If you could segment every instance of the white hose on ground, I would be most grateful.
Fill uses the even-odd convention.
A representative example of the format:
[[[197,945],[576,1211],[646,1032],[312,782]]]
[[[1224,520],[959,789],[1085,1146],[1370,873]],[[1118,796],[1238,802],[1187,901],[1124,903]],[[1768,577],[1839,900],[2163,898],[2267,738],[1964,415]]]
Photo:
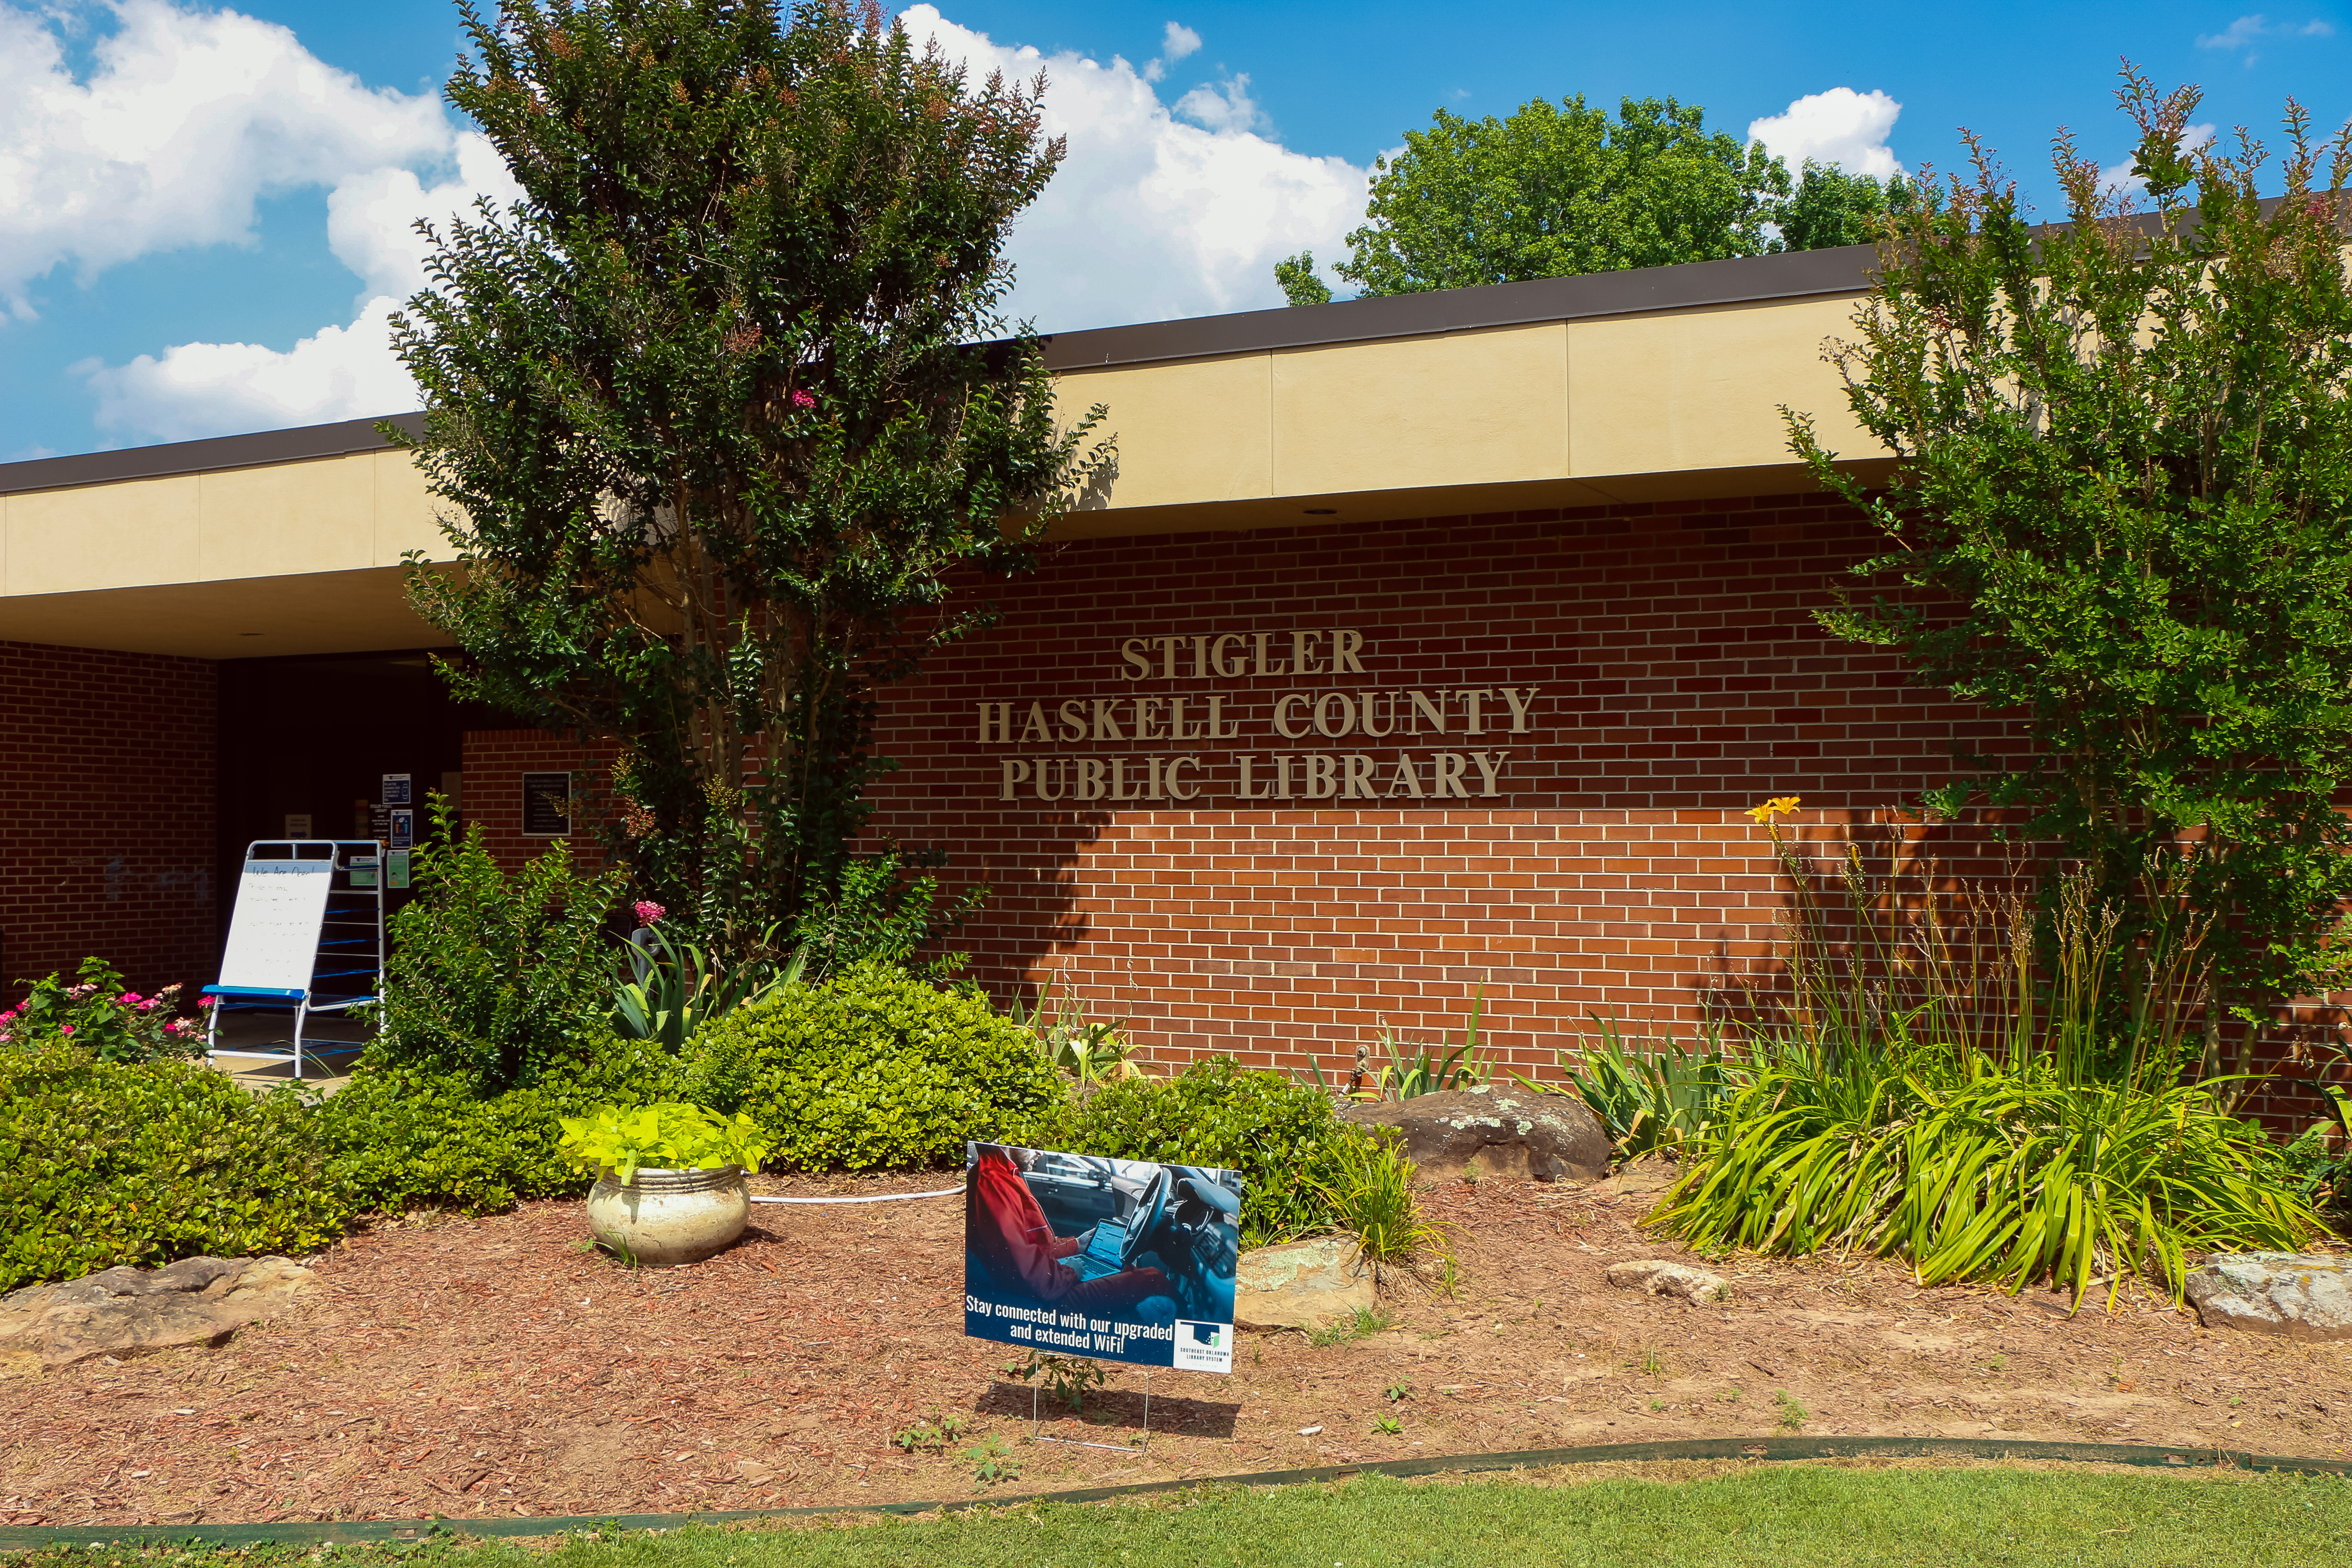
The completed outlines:
[[[820,1205],[841,1204],[861,1204],[950,1196],[962,1194],[966,1189],[960,1185],[955,1188],[933,1192],[839,1197],[811,1197],[751,1195],[750,1201],[756,1204]]]

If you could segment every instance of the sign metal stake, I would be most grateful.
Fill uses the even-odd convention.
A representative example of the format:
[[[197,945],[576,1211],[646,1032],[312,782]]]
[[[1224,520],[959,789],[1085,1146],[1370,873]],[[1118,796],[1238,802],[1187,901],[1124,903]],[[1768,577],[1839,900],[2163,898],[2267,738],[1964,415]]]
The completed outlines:
[[[1114,1445],[1043,1436],[1040,1431],[1040,1420],[1038,1407],[1042,1386],[1042,1378],[1033,1385],[1032,1442],[1050,1442],[1071,1446],[1087,1447],[1123,1453],[1148,1452],[1151,1367],[1143,1366],[1144,1403],[1141,1440],[1139,1446]]]

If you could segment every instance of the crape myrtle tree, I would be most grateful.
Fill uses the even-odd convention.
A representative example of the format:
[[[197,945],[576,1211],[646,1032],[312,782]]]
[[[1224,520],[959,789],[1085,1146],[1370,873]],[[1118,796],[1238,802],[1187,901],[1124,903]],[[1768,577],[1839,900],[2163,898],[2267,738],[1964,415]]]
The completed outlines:
[[[454,568],[411,557],[412,601],[461,651],[444,666],[459,692],[551,726],[617,741],[612,840],[643,896],[739,958],[826,894],[865,816],[875,691],[980,618],[945,602],[953,574],[1026,568],[1035,535],[1109,458],[1108,443],[1087,444],[1103,410],[1064,430],[1035,341],[998,342],[1007,230],[1064,156],[1038,130],[1043,84],[978,83],[868,6],[805,3],[783,18],[772,0],[501,0],[492,17],[469,0],[459,7],[470,50],[446,90],[504,156],[524,198],[433,232],[432,285],[395,321],[395,344],[428,401],[423,433],[407,444],[442,501]]]
[[[1791,416],[1792,442],[1822,483],[1864,509],[1885,548],[1853,570],[1879,588],[1851,593],[1823,621],[1837,635],[1895,650],[1917,679],[2021,718],[2034,744],[2026,761],[1979,760],[1924,804],[1947,816],[1979,800],[2000,809],[2011,833],[2063,846],[2142,937],[2159,943],[2202,921],[2213,989],[2204,1010],[2209,1067],[2248,1064],[2259,1017],[2282,997],[2333,991],[2343,983],[2342,910],[2352,882],[2343,793],[2352,772],[2352,293],[2347,276],[2352,131],[2316,147],[2303,110],[2289,102],[2283,159],[2241,132],[2229,149],[2191,144],[2195,89],[2162,93],[2127,66],[2118,100],[2137,126],[2137,182],[2118,188],[2063,133],[2054,148],[2069,222],[2037,227],[1990,157],[1972,141],[1973,174],[1918,184],[1919,204],[1886,225],[1876,281],[1848,342],[1836,345],[1854,416],[1896,461],[1879,492],[1836,468],[1806,416]]]

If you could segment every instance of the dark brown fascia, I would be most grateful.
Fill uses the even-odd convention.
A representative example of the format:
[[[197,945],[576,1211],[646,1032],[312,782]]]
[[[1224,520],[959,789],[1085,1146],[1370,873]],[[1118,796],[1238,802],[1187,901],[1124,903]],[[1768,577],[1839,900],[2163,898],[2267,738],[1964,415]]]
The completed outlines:
[[[1875,247],[1860,246],[1383,297],[1055,334],[1045,338],[1046,365],[1055,371],[1261,352],[1580,319],[1862,292],[1869,289]]]
[[[87,454],[26,460],[0,466],[0,495],[261,466],[382,450],[390,446],[376,426],[388,423],[415,434],[423,429],[422,413],[402,415]]]
[[[1862,292],[1869,287],[1874,247],[1861,246],[1383,297],[1051,334],[1043,338],[1047,368],[1055,371],[1219,356],[1599,317]],[[415,434],[422,427],[422,414],[404,415],[0,465],[0,495],[313,459],[386,448],[376,426],[386,422]]]

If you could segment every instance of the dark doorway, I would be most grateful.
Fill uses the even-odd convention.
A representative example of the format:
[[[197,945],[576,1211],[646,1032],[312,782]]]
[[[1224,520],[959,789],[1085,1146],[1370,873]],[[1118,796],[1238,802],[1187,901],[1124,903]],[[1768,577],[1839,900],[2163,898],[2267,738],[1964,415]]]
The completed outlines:
[[[519,721],[497,709],[454,700],[425,652],[417,651],[227,661],[219,666],[218,885],[230,894],[218,901],[221,938],[225,942],[241,863],[249,842],[288,836],[288,816],[309,816],[313,838],[369,837],[368,807],[379,801],[383,774],[410,774],[419,837],[425,836],[426,793],[445,789],[458,797],[465,731],[514,727]],[[405,900],[406,893],[387,890],[387,911]]]

